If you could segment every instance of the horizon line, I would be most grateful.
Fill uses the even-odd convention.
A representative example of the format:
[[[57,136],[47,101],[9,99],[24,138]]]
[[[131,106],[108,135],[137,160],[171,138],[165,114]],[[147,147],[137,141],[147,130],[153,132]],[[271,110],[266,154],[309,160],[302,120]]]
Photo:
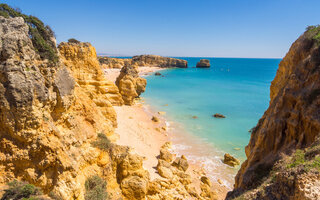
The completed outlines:
[[[190,56],[170,56],[158,55],[159,56],[165,57],[180,58],[186,57],[187,58],[236,58],[253,59],[283,59],[283,57],[241,57],[223,56]],[[156,55],[158,54],[145,54],[127,55],[115,54],[101,53],[97,53],[98,56],[113,57],[117,58],[118,57],[130,57],[142,55]]]

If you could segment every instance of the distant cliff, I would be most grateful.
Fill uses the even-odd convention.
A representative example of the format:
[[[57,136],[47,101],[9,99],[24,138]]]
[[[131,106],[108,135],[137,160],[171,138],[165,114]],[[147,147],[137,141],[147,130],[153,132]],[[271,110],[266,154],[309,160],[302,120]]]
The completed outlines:
[[[162,67],[160,68],[175,68],[173,67],[182,68],[187,68],[188,64],[186,60],[179,59],[173,58],[165,57],[154,55],[138,55],[140,56],[135,56],[130,59],[113,58],[105,57],[99,57],[99,61],[104,68],[121,68],[126,64],[131,64],[137,66]]]
[[[229,194],[229,198],[233,197],[252,189],[256,189],[249,192],[247,198],[252,199],[286,199],[315,199],[320,198],[320,191],[314,189],[320,181],[319,172],[320,168],[319,147],[319,142],[315,142],[320,132],[320,27],[309,27],[307,31],[294,42],[289,51],[280,64],[275,78],[272,82],[270,89],[270,103],[269,107],[253,130],[249,144],[245,149],[247,159],[242,165],[235,179],[235,188],[233,192]]]
[[[139,55],[141,56],[136,56],[132,57],[132,64],[134,64],[138,66],[151,66],[165,68],[175,67],[180,68],[187,68],[187,61],[180,59],[165,57],[154,55]]]

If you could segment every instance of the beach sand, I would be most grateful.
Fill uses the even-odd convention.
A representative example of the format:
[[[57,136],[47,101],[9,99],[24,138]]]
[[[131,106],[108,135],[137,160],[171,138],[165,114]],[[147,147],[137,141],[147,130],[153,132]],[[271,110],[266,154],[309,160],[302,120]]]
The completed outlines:
[[[105,75],[109,81],[115,82],[117,77],[119,76],[120,72],[121,69],[115,68],[106,68],[108,69],[104,69]],[[151,75],[155,72],[162,70],[166,69],[165,68],[155,67],[139,67],[138,69],[140,77],[141,76]]]
[[[167,130],[160,129],[162,127],[166,127],[166,123],[165,114],[160,111],[151,111],[148,106],[144,104],[143,100],[141,100],[136,102],[136,104],[132,106],[114,106],[117,116],[118,126],[115,131],[119,138],[116,143],[120,145],[123,145],[131,147],[133,152],[145,157],[144,168],[149,171],[151,180],[157,178],[161,178],[157,172],[156,167],[158,162],[157,158],[159,155],[161,146],[166,142],[170,140],[170,134],[174,134],[167,126]],[[189,162],[189,168],[187,171],[191,176],[193,180],[193,184],[199,192],[200,180],[201,176],[206,175],[205,171],[200,163]],[[213,187],[216,191],[219,199],[224,199],[228,190],[227,188],[216,181],[212,181]],[[139,75],[149,75],[163,68],[151,67],[139,67]],[[120,69],[105,69],[106,77],[110,80],[115,81],[120,72]],[[160,120],[160,122],[156,123],[151,120],[152,116],[157,116]]]

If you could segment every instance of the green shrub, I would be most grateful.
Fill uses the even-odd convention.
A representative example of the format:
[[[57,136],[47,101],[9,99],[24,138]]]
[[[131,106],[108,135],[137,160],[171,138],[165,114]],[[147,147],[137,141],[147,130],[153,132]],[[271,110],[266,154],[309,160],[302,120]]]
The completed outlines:
[[[5,190],[5,192],[2,197],[1,200],[8,200],[6,199],[17,200],[24,199],[33,200],[38,199],[34,196],[37,195],[41,195],[40,189],[31,184],[26,184],[28,183],[20,182],[15,180],[9,183],[8,184],[9,188]]]
[[[34,16],[29,15],[29,16],[21,13],[21,10],[12,8],[6,4],[0,4],[0,16],[7,17],[5,18],[14,17],[22,17],[25,21],[29,27],[29,36],[32,41],[33,45],[35,49],[39,54],[42,59],[47,59],[53,63],[55,63],[54,64],[58,62],[58,53],[56,48],[55,43],[52,39],[54,37],[54,33],[50,27],[49,26],[45,26],[43,22],[36,17]]]
[[[315,25],[317,26],[308,26],[306,29],[307,33],[311,35],[309,36],[318,43],[316,44],[320,44],[320,25]]]
[[[95,175],[95,176],[90,177],[86,180],[85,185],[85,191],[86,189],[85,196],[85,200],[106,200],[108,197],[108,192],[107,194],[106,187],[107,183],[101,178],[99,176]]]
[[[108,151],[109,150],[111,146],[111,142],[110,141],[104,133],[98,133],[98,135],[97,140],[92,143],[93,146],[105,151]]]
[[[293,156],[292,161],[287,167],[290,168],[292,168],[305,163],[305,155],[303,150],[298,149]]]

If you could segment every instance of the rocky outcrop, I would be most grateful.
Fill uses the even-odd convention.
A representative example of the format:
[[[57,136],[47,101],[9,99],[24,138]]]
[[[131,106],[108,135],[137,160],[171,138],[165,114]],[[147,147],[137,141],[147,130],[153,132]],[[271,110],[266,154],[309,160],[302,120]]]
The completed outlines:
[[[320,47],[319,43],[320,27],[312,27],[301,36],[294,42],[289,51],[280,64],[275,78],[272,82],[270,89],[270,103],[269,107],[252,132],[251,138],[249,143],[245,150],[247,159],[242,165],[236,177],[235,186],[235,191],[243,191],[257,187],[262,178],[268,175],[275,162],[280,159],[280,153],[289,153],[293,149],[298,149],[308,147],[315,141],[316,137],[320,132],[320,117],[319,113],[320,99],[320,67]],[[292,193],[296,191],[294,188],[286,188]]]
[[[224,156],[224,158],[223,163],[224,163],[232,167],[237,166],[235,165],[240,165],[240,161],[229,154],[227,152]]]
[[[125,105],[133,105],[134,103],[135,98],[139,97],[141,93],[145,92],[146,83],[147,85],[146,79],[139,77],[138,71],[137,70],[134,66],[127,64],[121,69],[120,74],[116,80],[116,84],[118,87],[123,100]]]
[[[107,57],[103,56],[99,56],[98,59],[100,63],[103,68],[116,68],[120,69],[126,64],[131,64],[131,59],[114,58]]]
[[[0,17],[0,143],[0,185],[15,179],[27,182],[41,188],[45,195],[55,196],[55,199],[71,199],[84,200],[86,191],[85,185],[87,178],[99,176],[101,181],[107,181],[107,190],[112,199],[193,199],[212,199],[212,188],[208,186],[201,186],[201,194],[193,187],[190,176],[187,172],[188,164],[185,156],[174,160],[174,155],[168,150],[161,150],[161,160],[169,164],[170,172],[165,167],[162,174],[168,177],[150,181],[149,174],[143,167],[143,157],[130,153],[130,148],[113,144],[116,121],[116,114],[112,105],[122,105],[123,99],[131,101],[145,90],[146,81],[138,77],[136,69],[130,66],[123,68],[118,80],[119,92],[118,87],[104,78],[103,73],[97,60],[95,49],[88,43],[82,43],[73,39],[66,43],[61,43],[58,49],[53,45],[59,59],[55,61],[40,56],[29,36],[29,26],[22,18]],[[105,190],[104,182],[100,189]]]
[[[70,52],[65,44],[61,50],[63,63],[59,60],[55,63],[47,59],[42,59],[34,47],[29,36],[29,27],[21,17],[9,18],[0,17],[0,103],[0,138],[0,167],[1,171],[0,184],[15,179],[20,179],[40,187],[46,194],[50,192],[63,199],[84,199],[84,184],[87,177],[97,174],[108,180],[108,187],[114,187],[115,194],[119,191],[117,184],[112,175],[108,174],[103,175],[103,171],[108,169],[110,162],[109,156],[90,144],[97,139],[97,132],[113,137],[113,130],[116,124],[116,118],[115,113],[107,96],[103,97],[103,92],[98,92],[103,81],[94,82],[101,73],[96,69],[90,69],[92,60],[85,57],[95,55],[86,50],[91,48],[85,45],[82,49],[73,45]],[[81,80],[87,80],[94,84],[83,86]],[[78,59],[74,64],[71,59]],[[72,53],[77,51],[77,56]]]
[[[158,161],[157,170],[159,174],[162,178],[153,180],[149,183],[148,194],[147,198],[150,199],[211,199],[213,200],[218,198],[212,187],[211,181],[205,176],[201,176],[199,179],[199,186],[195,187],[196,185],[194,179],[187,171],[189,165],[186,158],[183,156],[175,158],[175,155],[170,152],[170,143],[165,143],[167,144],[163,145],[160,151],[160,155]]]
[[[197,63],[196,68],[210,68],[210,61],[207,59],[202,59]]]
[[[132,57],[132,63],[133,65],[142,66],[149,66],[165,68],[175,67],[180,68],[187,68],[187,61],[180,59],[165,57],[154,55],[138,55],[140,56],[136,56]]]
[[[211,116],[214,116],[212,117],[219,118],[226,118],[224,115],[217,113]]]
[[[107,57],[99,57],[99,61],[103,68],[121,68],[125,66],[126,65],[133,65],[137,67],[145,67],[143,66],[152,67],[171,68],[175,67],[180,68],[187,68],[188,65],[186,60],[179,59],[154,55],[141,55],[137,56],[133,56],[132,59],[113,58]]]
[[[114,83],[110,81],[105,79],[104,74],[98,61],[95,49],[90,43],[81,43],[69,42],[67,43],[63,42],[59,44],[58,48],[62,58],[63,62],[70,70],[77,83],[86,90],[87,94],[90,98],[96,98],[92,100],[100,107],[105,107],[106,113],[109,112],[107,108],[113,105],[122,105],[123,101],[121,96],[117,87]],[[105,99],[107,96],[107,102]]]

